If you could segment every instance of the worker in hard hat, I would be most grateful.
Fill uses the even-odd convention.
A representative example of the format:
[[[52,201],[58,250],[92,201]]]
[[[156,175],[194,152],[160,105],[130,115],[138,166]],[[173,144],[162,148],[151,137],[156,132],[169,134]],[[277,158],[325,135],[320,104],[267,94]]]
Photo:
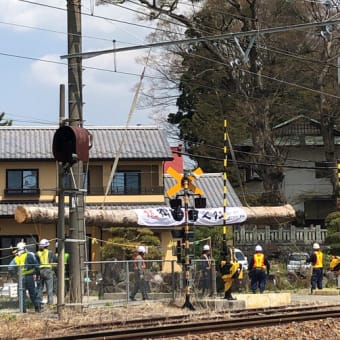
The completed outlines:
[[[255,252],[253,256],[250,260],[249,267],[249,275],[251,280],[250,287],[251,291],[255,294],[258,288],[261,294],[263,293],[266,287],[266,281],[270,271],[270,264],[267,258],[264,254],[263,249],[261,245],[256,245]]]
[[[330,270],[335,273],[336,277],[337,290],[338,289],[340,289],[340,256],[332,256],[332,258],[330,264]]]
[[[203,247],[201,258],[201,280],[200,284],[202,291],[202,296],[206,296],[207,295],[212,296],[212,263],[210,247],[207,243]]]
[[[242,266],[235,258],[233,248],[223,249],[223,251],[221,254],[221,258],[219,268],[220,274],[221,272],[221,277],[224,283],[224,299],[231,300],[237,300],[232,295],[232,287],[235,280],[242,277],[243,273],[242,270]]]
[[[47,239],[41,239],[39,243],[39,249],[36,254],[39,261],[40,279],[38,282],[38,296],[42,304],[43,290],[46,285],[47,301],[47,305],[53,305],[53,293],[54,273],[54,269],[56,266],[58,260],[54,253],[48,248],[50,244]]]
[[[315,242],[313,245],[313,251],[309,258],[306,262],[312,264],[311,288],[311,293],[312,295],[316,288],[321,289],[323,288],[322,279],[323,281],[323,267],[324,255],[320,248],[320,244]]]
[[[148,299],[147,292],[147,285],[145,279],[145,275],[146,263],[144,259],[144,256],[146,252],[146,248],[143,246],[138,246],[137,250],[137,254],[135,257],[133,265],[135,282],[134,283],[134,288],[131,294],[130,293],[130,298],[132,301],[136,301],[135,297],[138,291],[140,291],[142,295],[143,300],[147,300]]]
[[[34,253],[28,251],[24,242],[18,242],[14,251],[15,257],[11,261],[9,265],[8,269],[11,274],[15,274],[19,273],[19,280],[21,277],[22,288],[22,292],[19,292],[19,297],[21,300],[23,308],[23,312],[26,313],[26,290],[28,291],[30,299],[35,308],[35,312],[40,312],[41,308],[40,302],[37,293],[35,283],[38,271],[39,271],[39,264],[37,259]]]

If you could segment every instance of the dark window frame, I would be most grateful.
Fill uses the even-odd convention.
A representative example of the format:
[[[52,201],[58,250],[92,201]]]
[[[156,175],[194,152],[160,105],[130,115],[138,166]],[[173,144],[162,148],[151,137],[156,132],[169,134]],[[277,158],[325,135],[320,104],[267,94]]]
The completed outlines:
[[[136,195],[141,194],[141,170],[120,170],[116,172],[116,173],[112,181],[110,188],[110,193],[116,195]]]
[[[39,168],[23,168],[21,169],[6,169],[6,184],[5,195],[40,195],[39,182]],[[15,186],[13,182],[11,183],[10,177],[11,173],[16,173],[14,172],[21,173],[20,180],[22,182]],[[29,182],[24,183],[25,177],[26,179],[29,177],[35,177],[35,184],[29,186]],[[32,172],[29,174],[25,175],[24,172]],[[34,172],[36,174],[31,174]]]
[[[320,162],[315,162],[315,178],[319,179],[324,178],[330,178],[333,176],[334,172],[334,163],[325,161],[318,161]]]

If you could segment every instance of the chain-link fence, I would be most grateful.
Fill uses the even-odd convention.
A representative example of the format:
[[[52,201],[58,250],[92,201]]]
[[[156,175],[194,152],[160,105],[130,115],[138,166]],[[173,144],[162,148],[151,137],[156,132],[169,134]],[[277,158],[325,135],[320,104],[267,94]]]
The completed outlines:
[[[132,303],[130,296],[134,290],[135,284],[134,265],[134,261],[125,261],[112,260],[108,261],[85,262],[81,275],[84,277],[82,291],[82,303],[88,305],[113,305],[119,303]],[[146,266],[143,281],[148,300],[173,301],[184,296],[187,291],[187,285],[193,299],[202,297],[202,283],[203,277],[201,269],[201,260],[192,260],[189,267],[189,280],[185,280],[186,274],[182,269],[182,266],[173,261],[149,260],[145,260]],[[18,265],[15,275],[8,272],[8,266],[0,266],[0,313],[9,310],[24,311],[26,307],[35,309],[30,300],[28,292],[22,284],[24,277]],[[211,280],[209,283],[212,295],[215,295],[217,291],[223,291],[223,286],[219,285],[216,279],[215,262],[212,261],[212,271]],[[65,304],[72,304],[72,277],[65,277]],[[54,284],[54,304],[57,304],[57,289],[58,279],[56,270]],[[44,287],[42,299],[43,305],[47,305],[47,300],[46,287]],[[135,300],[142,300],[143,297],[140,289],[135,296]],[[39,281],[34,283],[38,287]],[[24,300],[22,294],[26,294]]]
[[[0,311],[9,309],[20,310],[22,311],[23,307],[19,305],[19,301],[22,301],[22,299],[19,299],[19,289],[20,289],[19,285],[22,281],[19,280],[19,275],[21,275],[21,271],[16,275],[10,274],[8,270],[8,266],[0,265]]]
[[[185,274],[180,266],[175,261],[145,260],[146,266],[143,281],[145,291],[149,300],[167,300],[172,301],[183,294],[187,284],[189,285],[191,294],[196,295],[200,294],[202,283],[201,260],[192,260],[189,269],[189,281],[185,280]],[[86,302],[86,297],[90,297],[96,296],[99,300],[124,301],[129,302],[131,295],[135,288],[134,261],[115,261],[91,262],[85,262],[85,285],[84,296]],[[213,268],[213,273],[210,284],[211,290],[216,293],[216,272]],[[143,299],[142,293],[139,289],[135,299]],[[100,269],[93,269],[100,267]]]

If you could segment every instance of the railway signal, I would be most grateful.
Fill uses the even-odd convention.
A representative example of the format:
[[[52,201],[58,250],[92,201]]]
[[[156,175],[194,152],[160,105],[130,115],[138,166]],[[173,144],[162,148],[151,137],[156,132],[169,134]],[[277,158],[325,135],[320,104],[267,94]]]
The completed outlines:
[[[89,132],[85,129],[81,127],[73,126],[68,126],[64,125],[57,129],[54,135],[53,140],[53,153],[54,157],[57,161],[61,162],[70,166],[78,161],[88,162],[89,158],[89,150],[91,146],[91,136]]]
[[[189,200],[190,196],[200,195],[193,200],[198,206],[194,208],[205,208],[206,204],[206,199],[202,197],[203,191],[194,185],[193,181],[201,175],[203,174],[202,169],[198,168],[188,174],[181,175],[171,167],[166,171],[178,182],[167,190],[167,195],[170,197],[170,205],[172,209],[172,214],[175,220],[180,221],[184,219],[184,225],[180,234],[182,241],[177,241],[176,251],[177,259],[183,266],[184,278],[186,293],[185,301],[183,308],[188,308],[191,310],[195,310],[190,301],[190,263],[190,239],[193,235],[189,223],[197,220],[198,216],[198,210],[189,208]],[[184,246],[184,257],[182,260],[182,254],[183,244]],[[182,202],[184,206],[184,213],[182,209]],[[183,202],[179,197],[181,196],[183,197]],[[176,195],[176,198],[172,199],[171,198]],[[178,193],[182,191],[182,195]]]

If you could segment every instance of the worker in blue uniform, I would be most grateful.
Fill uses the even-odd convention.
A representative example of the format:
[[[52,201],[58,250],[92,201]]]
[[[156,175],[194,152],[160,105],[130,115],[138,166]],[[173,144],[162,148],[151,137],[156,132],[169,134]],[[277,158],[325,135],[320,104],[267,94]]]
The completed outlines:
[[[254,254],[250,261],[249,266],[249,275],[251,280],[250,287],[251,291],[255,294],[258,288],[261,294],[263,293],[266,287],[266,281],[270,271],[270,264],[263,252],[263,249],[261,245],[256,245]]]
[[[322,280],[323,282],[323,260],[324,256],[322,251],[320,250],[320,246],[318,243],[314,243],[313,246],[313,251],[309,258],[308,260],[307,258],[307,263],[311,263],[312,265],[311,287],[311,294],[313,294],[314,290],[317,288],[321,290],[323,287]]]
[[[39,274],[39,264],[37,259],[34,253],[27,251],[25,242],[19,242],[16,246],[15,252],[15,256],[10,263],[8,269],[10,274],[15,274],[19,273],[19,279],[21,279],[22,288],[23,292],[18,292],[22,302],[23,310],[25,314],[27,309],[26,304],[26,290],[28,291],[31,301],[35,308],[36,313],[41,311],[41,305],[39,299],[37,295],[36,284],[36,280],[38,280]]]

